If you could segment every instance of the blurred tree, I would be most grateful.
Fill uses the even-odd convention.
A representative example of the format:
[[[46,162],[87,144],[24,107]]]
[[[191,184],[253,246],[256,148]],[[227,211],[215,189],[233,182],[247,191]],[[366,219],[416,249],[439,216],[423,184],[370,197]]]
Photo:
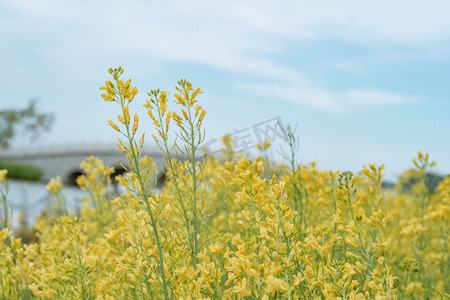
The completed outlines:
[[[50,129],[54,119],[52,114],[37,113],[37,99],[32,99],[26,108],[17,110],[12,109],[0,111],[0,148],[5,149],[10,148],[15,138],[20,138],[20,140],[27,142],[32,141],[36,141],[38,137],[42,132]]]
[[[434,193],[436,189],[439,184],[439,183],[446,177],[441,175],[433,173],[426,173],[425,182],[428,189],[432,194]],[[404,181],[402,185],[402,192],[407,192],[412,190],[412,186],[418,183],[419,181],[417,177],[408,177],[403,179],[400,179]]]

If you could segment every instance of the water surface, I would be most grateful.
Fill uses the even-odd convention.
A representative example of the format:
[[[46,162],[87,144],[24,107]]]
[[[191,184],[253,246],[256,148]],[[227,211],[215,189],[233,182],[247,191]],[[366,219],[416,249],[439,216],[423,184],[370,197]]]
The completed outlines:
[[[21,212],[26,215],[29,225],[33,224],[36,217],[40,215],[45,208],[51,209],[55,201],[54,196],[47,191],[45,183],[27,181],[11,179],[8,179],[8,190],[7,201],[11,204],[12,212],[12,217],[11,217],[13,228],[18,225],[17,218]],[[63,186],[63,194],[66,198],[66,202],[69,212],[76,212],[81,207],[81,203],[80,199],[85,196],[87,196],[87,192],[81,190],[77,187],[73,186]]]

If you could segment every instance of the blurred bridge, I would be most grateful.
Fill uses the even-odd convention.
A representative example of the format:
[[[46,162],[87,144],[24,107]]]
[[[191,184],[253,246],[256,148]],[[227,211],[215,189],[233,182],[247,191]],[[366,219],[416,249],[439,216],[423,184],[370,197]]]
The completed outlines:
[[[43,173],[41,179],[43,182],[47,182],[52,178],[60,176],[64,183],[69,184],[75,184],[76,177],[83,174],[79,164],[88,157],[92,155],[102,160],[105,166],[110,166],[116,169],[115,175],[121,174],[125,171],[122,165],[128,168],[129,163],[125,155],[117,150],[115,146],[93,145],[72,145],[70,146],[51,147],[20,150],[19,149],[5,150],[0,150],[0,160],[14,162],[23,163],[33,165],[41,169]],[[160,152],[143,148],[140,156],[149,155],[156,164],[164,165],[164,160]],[[158,178],[162,181],[164,173],[159,169]]]

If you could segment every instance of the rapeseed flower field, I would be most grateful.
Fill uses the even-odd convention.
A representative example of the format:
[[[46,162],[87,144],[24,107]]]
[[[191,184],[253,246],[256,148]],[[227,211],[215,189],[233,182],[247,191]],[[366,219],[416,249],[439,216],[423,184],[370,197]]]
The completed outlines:
[[[149,100],[144,104],[154,125],[151,135],[165,158],[166,179],[161,193],[155,191],[155,175],[158,170],[150,157],[140,155],[146,134],[139,134],[139,116],[132,113],[138,89],[120,78],[124,72],[121,67],[108,70],[112,77],[101,89],[103,99],[119,109],[117,120],[108,120],[109,124],[118,134],[117,148],[127,157],[129,164],[128,173],[116,178],[126,192],[114,196],[108,188],[114,169],[103,165],[102,161],[90,156],[81,165],[85,172],[77,180],[79,187],[89,192],[78,215],[67,213],[61,179],[57,178],[49,182],[48,189],[55,197],[54,215],[36,219],[37,240],[25,245],[11,232],[7,198],[7,171],[0,171],[0,184],[3,216],[0,234],[0,299],[312,299],[450,299],[450,236],[450,177],[444,178],[433,192],[427,186],[427,175],[434,165],[427,154],[419,153],[413,161],[416,167],[402,175],[395,189],[382,188],[383,165],[369,164],[358,173],[318,170],[315,164],[298,164],[296,136],[288,126],[285,131],[287,165],[274,165],[264,154],[254,160],[235,153],[229,136],[223,139],[225,152],[221,159],[198,154],[205,135],[203,123],[206,113],[196,99],[203,92],[184,79],[179,82],[171,104],[167,92],[155,90],[148,93]],[[271,145],[267,142],[257,147],[263,152]],[[177,137],[176,143],[171,142],[170,136],[175,130]],[[407,182],[414,182],[410,188],[403,188]]]

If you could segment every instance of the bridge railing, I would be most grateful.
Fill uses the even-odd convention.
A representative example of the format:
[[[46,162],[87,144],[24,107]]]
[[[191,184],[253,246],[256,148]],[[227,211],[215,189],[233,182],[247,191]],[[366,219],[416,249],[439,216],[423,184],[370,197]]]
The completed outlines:
[[[33,148],[19,149],[4,149],[0,150],[0,159],[21,159],[35,157],[61,156],[72,155],[109,155],[120,154],[120,153],[114,144],[72,144],[68,145],[45,146]],[[144,147],[141,153],[152,156],[161,156],[159,149],[150,147]]]

